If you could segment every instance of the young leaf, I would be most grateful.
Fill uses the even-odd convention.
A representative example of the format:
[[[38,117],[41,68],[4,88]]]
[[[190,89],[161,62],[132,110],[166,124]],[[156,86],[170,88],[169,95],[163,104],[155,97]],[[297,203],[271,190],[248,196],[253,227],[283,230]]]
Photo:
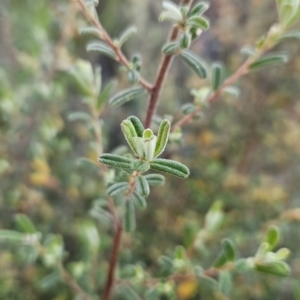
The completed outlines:
[[[121,126],[122,131],[127,142],[130,146],[134,153],[138,156],[140,154],[137,148],[137,144],[134,138],[135,138],[137,137],[137,133],[135,128],[133,124],[130,120],[126,119],[127,120],[122,121]]]
[[[135,210],[133,201],[131,199],[127,199],[125,203],[125,208],[123,218],[123,224],[125,231],[129,232],[134,230],[136,226],[135,214]]]
[[[194,104],[190,103],[185,103],[187,104],[184,104],[181,108],[182,113],[186,115],[187,114],[189,114],[195,111],[196,110],[196,106]]]
[[[169,120],[165,119],[160,124],[157,136],[157,139],[154,153],[154,157],[158,157],[164,150],[166,146],[168,139],[169,134],[171,125]]]
[[[179,47],[182,49],[186,49],[190,47],[191,43],[191,37],[190,33],[186,32],[184,34],[183,32],[179,38]]]
[[[256,263],[255,267],[254,268],[256,271],[270,274],[284,277],[289,276],[291,272],[290,268],[285,262],[281,261],[274,261],[276,262],[264,263]]]
[[[112,91],[115,87],[116,85],[116,81],[114,80],[112,80],[106,84],[99,95],[97,101],[97,109],[101,109],[106,101],[110,95]]]
[[[157,186],[161,186],[164,185],[165,181],[165,177],[163,175],[157,174],[148,174],[144,176],[146,179],[149,185]]]
[[[138,118],[134,116],[131,116],[127,118],[132,124],[134,126],[136,133],[138,137],[143,137],[144,127],[142,123]]]
[[[144,148],[144,159],[148,161],[152,161],[154,157],[154,153],[156,145],[157,137],[153,135],[153,132],[152,135],[150,138],[144,138],[143,146]]]
[[[173,55],[177,53],[180,49],[178,42],[170,42],[166,44],[165,44],[162,49],[162,53],[166,55]]]
[[[164,1],[162,5],[165,10],[166,8],[166,11],[162,13],[159,19],[161,21],[165,20],[166,19],[177,22],[182,20],[182,15],[179,6],[178,6],[174,3],[170,1]],[[168,19],[167,17],[168,15]]]
[[[271,55],[266,55],[253,63],[249,66],[249,70],[254,70],[269,66],[285,63],[288,61],[288,56],[283,54],[269,54]]]
[[[88,26],[90,27],[85,27],[80,29],[79,32],[82,35],[91,34],[89,35],[94,35],[98,37],[101,37],[101,33],[96,27]]]
[[[201,15],[209,8],[210,4],[207,2],[200,2],[194,6],[189,13],[188,16],[197,16]]]
[[[131,196],[131,198],[137,208],[141,209],[145,209],[147,207],[147,203],[145,198],[140,194],[138,192],[134,191]]]
[[[276,246],[279,241],[280,237],[280,233],[278,228],[274,226],[272,226],[268,231],[266,235],[265,242],[268,243],[269,247],[268,250],[270,251]]]
[[[145,90],[143,88],[139,87],[133,87],[126,89],[118,93],[109,100],[109,104],[113,107],[117,107],[122,105],[123,104],[132,100],[145,94]]]
[[[143,196],[148,196],[150,192],[149,184],[144,176],[140,176],[135,179],[136,184],[136,188],[137,192]]]
[[[121,156],[107,153],[105,153],[99,156],[99,162],[114,167],[129,169],[131,165],[132,159],[130,159],[126,157]]]
[[[129,70],[127,73],[127,79],[130,84],[133,84],[138,83],[138,82],[140,78],[140,73],[136,70]]]
[[[208,19],[204,17],[196,16],[192,16],[187,20],[186,25],[205,31],[209,29],[210,23]]]
[[[212,88],[214,91],[218,90],[218,89],[221,85],[223,83],[224,71],[223,65],[219,62],[216,62],[212,64],[211,76],[211,80]]]
[[[247,45],[243,47],[242,47],[240,51],[242,55],[243,54],[247,56],[251,56],[255,55],[256,50],[253,46]]]
[[[31,220],[24,214],[18,214],[15,216],[15,220],[19,230],[25,233],[36,233],[37,231]]]
[[[168,173],[175,176],[182,178],[187,178],[189,174],[189,169],[184,165],[183,164],[176,161],[166,159],[162,159],[156,158],[158,159],[154,159],[151,163],[151,169],[157,170]]]
[[[99,41],[93,41],[87,44],[86,50],[89,52],[90,51],[95,51],[100,52],[100,53],[105,55],[113,59],[115,59],[115,54],[112,48],[107,45],[106,43]]]
[[[123,31],[120,36],[118,40],[118,43],[120,47],[133,35],[137,32],[137,28],[134,26],[132,26],[128,28]]]
[[[201,79],[205,79],[207,76],[207,72],[203,62],[201,58],[196,55],[192,52],[188,50],[183,50],[180,54],[181,56],[184,60],[196,73]]]
[[[236,257],[236,250],[235,246],[231,240],[227,238],[222,241],[222,246],[227,259],[227,261],[234,261]]]
[[[120,194],[124,192],[128,189],[129,185],[127,182],[120,182],[112,185],[107,189],[107,194],[112,197]]]

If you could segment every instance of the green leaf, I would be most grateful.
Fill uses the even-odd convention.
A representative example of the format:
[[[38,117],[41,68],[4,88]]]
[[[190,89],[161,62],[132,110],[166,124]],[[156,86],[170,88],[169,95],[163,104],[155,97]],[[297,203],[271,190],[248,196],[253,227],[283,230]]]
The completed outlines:
[[[138,192],[134,191],[131,196],[131,198],[137,208],[141,209],[145,209],[147,207],[147,203],[145,198],[140,194]]]
[[[144,176],[148,182],[149,185],[157,186],[161,186],[165,184],[165,177],[163,175],[157,174],[148,174]]]
[[[132,124],[134,126],[136,134],[139,137],[143,137],[144,127],[142,123],[138,118],[134,116],[131,116],[127,118]]]
[[[130,169],[132,159],[125,157],[117,155],[106,153],[105,153],[101,155],[100,154],[99,161],[100,162],[107,165],[119,168],[123,168]]]
[[[225,254],[224,250],[221,250],[221,252],[213,264],[213,265],[215,268],[219,268],[223,266],[227,263],[228,260],[227,259],[226,252]]]
[[[136,228],[135,211],[134,204],[132,200],[131,199],[127,199],[125,202],[124,212],[123,219],[123,224],[125,231],[129,232],[134,230]]]
[[[212,89],[215,91],[219,89],[219,88],[222,84],[224,80],[224,68],[222,63],[218,62],[214,62],[212,65],[211,76],[211,81]]]
[[[203,275],[201,275],[197,274],[197,276],[200,282],[200,284],[203,284],[204,285],[211,290],[217,290],[219,289],[219,285],[217,281],[214,279],[210,277]]]
[[[182,15],[179,6],[178,6],[174,3],[170,1],[163,1],[162,7],[167,10],[161,14],[159,18],[159,21],[168,20],[174,22],[180,22],[182,19]]]
[[[158,157],[164,150],[167,144],[170,130],[171,124],[169,120],[165,119],[160,123],[160,125],[158,131],[155,149],[154,154],[155,157]]]
[[[79,32],[81,35],[85,35],[89,34],[90,35],[94,35],[98,37],[101,37],[101,33],[97,28],[92,26],[88,26],[88,27],[81,28],[79,31]]]
[[[179,42],[169,42],[165,44],[162,49],[162,53],[166,55],[173,55],[178,53],[180,49],[180,47],[178,43]]]
[[[138,137],[137,136],[137,134],[136,129],[134,125],[130,120],[126,119],[127,120],[122,121],[121,126],[122,131],[127,142],[130,146],[134,153],[138,156],[139,156],[138,146],[134,138]]]
[[[300,31],[293,31],[286,33],[280,36],[279,40],[281,41],[284,40],[289,39],[293,39],[300,40]]]
[[[229,86],[225,87],[222,91],[224,93],[226,93],[237,98],[238,97],[239,97],[241,92],[239,88],[235,86]]]
[[[154,157],[154,153],[156,145],[157,138],[150,129],[146,129],[148,130],[145,130],[144,134],[148,132],[146,131],[151,131],[151,137],[148,137],[144,136],[143,144],[144,152],[144,156],[143,158],[148,161],[152,161]]]
[[[148,196],[150,192],[149,184],[148,183],[145,177],[141,175],[142,176],[138,176],[135,180],[136,184],[136,188],[137,192],[141,194],[143,196]]]
[[[97,99],[97,109],[101,109],[106,101],[110,95],[112,91],[116,86],[116,81],[114,80],[112,80],[106,84],[99,95]]]
[[[86,49],[88,52],[92,51],[96,51],[109,57],[113,59],[115,59],[115,54],[112,48],[105,43],[100,41],[93,41],[89,43],[88,44],[86,48]]]
[[[236,248],[234,244],[230,239],[227,238],[222,241],[222,246],[224,251],[227,258],[227,261],[234,261],[236,257]]]
[[[230,273],[226,271],[223,271],[219,273],[219,288],[222,293],[227,295],[230,291],[232,287],[232,279]]]
[[[205,79],[207,77],[207,73],[203,60],[192,52],[188,50],[183,50],[180,54],[181,56],[184,60],[196,73],[201,79]]]
[[[288,56],[283,54],[269,54],[271,55],[266,55],[253,63],[249,66],[249,70],[254,70],[269,66],[272,66],[280,64],[285,63],[288,61]]]
[[[175,176],[182,178],[187,178],[189,174],[189,169],[183,164],[176,161],[166,159],[162,159],[156,158],[158,159],[154,159],[151,163],[151,169],[157,170],[168,173]]]
[[[88,122],[92,120],[91,116],[88,113],[80,111],[76,111],[74,112],[70,112],[68,115],[68,120],[72,121],[83,120],[81,121],[86,121]]]
[[[137,28],[134,26],[132,26],[128,28],[123,31],[120,36],[118,40],[118,43],[120,47],[132,36],[137,32]]]
[[[249,45],[245,45],[247,46],[242,47],[240,51],[242,55],[243,54],[247,56],[254,56],[256,52],[256,51],[255,47]]]
[[[136,70],[129,70],[127,73],[127,79],[130,84],[134,84],[139,82],[140,77],[140,73]]]
[[[107,194],[112,197],[123,193],[129,188],[129,184],[126,182],[121,182],[111,185],[107,190]]]
[[[132,161],[131,168],[131,169],[142,173],[148,171],[150,168],[150,164],[149,162],[145,162],[141,160],[137,160],[133,162]]]
[[[270,227],[267,233],[265,238],[265,242],[269,244],[268,252],[269,251],[271,251],[276,246],[280,239],[280,233],[278,227],[274,226]]]
[[[189,32],[185,32],[181,34],[179,38],[179,47],[182,49],[186,49],[190,47],[191,43],[191,36]]]
[[[139,87],[131,87],[120,92],[115,95],[109,100],[109,104],[113,107],[117,107],[122,105],[123,104],[132,100],[145,94],[145,90],[143,88]]]
[[[0,232],[0,243],[1,241],[8,242],[16,242],[20,243],[24,241],[25,235],[26,234],[21,233],[16,231],[10,230],[1,229]]]
[[[31,220],[24,214],[18,214],[16,215],[15,216],[15,221],[19,230],[25,233],[36,233],[37,231]]]
[[[202,15],[207,9],[208,11],[208,9],[210,5],[208,2],[200,2],[196,4],[191,10],[188,15],[189,16],[194,16],[198,15],[196,16]]]
[[[259,272],[266,273],[270,274],[284,277],[289,276],[291,272],[290,268],[285,262],[281,261],[274,261],[276,262],[264,263],[256,263],[254,269]]]
[[[194,104],[190,103],[185,103],[187,104],[182,105],[181,109],[182,113],[186,115],[191,113],[195,111],[196,110],[196,106]]]
[[[194,27],[201,30],[205,31],[209,29],[210,23],[208,19],[204,17],[197,16],[193,16],[189,18],[186,23],[187,26]]]
[[[140,300],[140,298],[136,292],[134,291],[132,287],[123,285],[124,286],[120,286],[117,290],[117,292],[121,297],[122,295],[122,299],[131,300]]]
[[[169,270],[173,268],[173,260],[167,256],[163,255],[159,257],[158,262],[165,270]]]

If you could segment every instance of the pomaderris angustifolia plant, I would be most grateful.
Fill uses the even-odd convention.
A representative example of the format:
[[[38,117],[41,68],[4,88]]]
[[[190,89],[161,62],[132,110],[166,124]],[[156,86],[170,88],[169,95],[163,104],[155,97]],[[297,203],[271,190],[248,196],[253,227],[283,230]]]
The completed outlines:
[[[146,197],[150,197],[151,186],[163,186],[171,174],[180,179],[187,179],[190,174],[189,168],[178,160],[166,159],[173,155],[166,150],[183,139],[181,129],[192,121],[196,121],[212,104],[226,93],[234,97],[239,97],[240,91],[234,84],[243,76],[253,71],[288,62],[288,56],[284,53],[271,51],[275,46],[287,39],[300,39],[300,32],[290,30],[300,18],[300,0],[276,0],[279,19],[254,45],[242,47],[241,53],[246,56],[241,66],[228,77],[223,63],[218,61],[208,62],[192,51],[191,46],[211,25],[205,14],[210,6],[209,2],[184,0],[179,4],[169,1],[162,1],[163,10],[158,20],[171,22],[172,26],[169,39],[162,47],[162,58],[153,84],[149,82],[141,75],[142,61],[140,55],[134,55],[129,60],[122,51],[122,46],[138,31],[134,26],[129,27],[116,38],[112,38],[104,28],[96,13],[97,0],[75,0],[91,26],[81,29],[81,34],[92,35],[96,38],[88,43],[86,51],[93,51],[117,61],[126,75],[128,86],[112,95],[116,82],[110,82],[102,88],[101,83],[101,67],[93,68],[89,62],[77,60],[67,76],[73,77],[83,97],[88,111],[75,111],[69,114],[69,121],[81,120],[91,129],[93,150],[99,155],[99,162],[84,159],[98,168],[101,180],[106,189],[90,211],[91,216],[103,220],[114,229],[111,251],[104,280],[85,291],[63,265],[65,254],[61,235],[41,235],[26,215],[20,213],[16,218],[20,231],[0,230],[0,240],[13,241],[31,247],[47,268],[57,268],[62,279],[70,288],[78,299],[92,300],[129,299],[127,300],[191,299],[204,286],[214,292],[218,291],[218,299],[226,299],[234,282],[234,274],[255,271],[281,276],[289,276],[291,272],[289,265],[285,261],[291,252],[286,248],[278,248],[280,234],[277,226],[269,226],[265,231],[265,235],[256,253],[244,258],[239,257],[234,241],[228,238],[222,239],[220,251],[214,262],[209,266],[201,257],[193,258],[193,247],[201,250],[208,239],[222,227],[225,217],[221,202],[217,201],[212,204],[206,215],[203,225],[197,234],[192,247],[188,249],[178,245],[173,252],[159,257],[161,272],[156,277],[142,265],[131,266],[131,272],[125,276],[126,267],[118,268],[118,262],[122,244],[122,236],[124,231],[130,232],[137,229],[135,208],[147,209]],[[157,117],[157,108],[162,89],[172,61],[179,58],[197,75],[201,88],[192,90],[194,101],[181,106],[182,115]],[[103,149],[107,147],[102,131],[108,125],[101,119],[107,102],[112,110],[130,101],[142,101],[148,96],[148,109],[141,114],[146,118],[143,122],[131,113],[121,124],[120,128],[131,151],[127,151],[127,147],[121,147],[111,153],[104,153]],[[89,239],[96,244],[92,251],[97,252],[99,242],[96,230],[87,227],[81,230],[89,231]],[[156,131],[155,117],[160,120],[157,132]],[[166,174],[166,179],[161,173]]]

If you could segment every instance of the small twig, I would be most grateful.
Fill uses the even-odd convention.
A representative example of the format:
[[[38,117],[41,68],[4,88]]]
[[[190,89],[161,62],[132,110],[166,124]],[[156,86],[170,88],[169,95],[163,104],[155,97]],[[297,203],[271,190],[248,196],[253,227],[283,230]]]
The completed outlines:
[[[119,47],[115,45],[114,41],[112,39],[105,29],[104,29],[102,25],[94,16],[90,14],[83,0],[77,0],[78,4],[80,5],[81,9],[84,14],[90,21],[101,33],[103,39],[112,49],[115,53],[117,61],[118,61],[123,65],[128,68],[130,67],[130,63],[129,62]],[[139,82],[148,92],[151,92],[153,87],[152,88],[152,84],[145,80],[144,78],[140,77]]]
[[[81,296],[83,300],[92,300],[92,299],[79,285],[69,273],[63,266],[64,265],[60,265],[60,269],[64,282],[69,286],[72,291],[74,295],[79,295]]]
[[[156,111],[157,106],[162,87],[165,81],[166,76],[170,67],[174,57],[174,55],[164,55],[161,60],[160,66],[159,66],[156,78],[151,94],[144,124],[145,128],[149,128],[151,125],[152,120],[154,115]],[[173,26],[172,30],[170,34],[169,42],[172,41],[176,40],[177,37],[179,33],[179,30],[177,26]],[[189,5],[194,1],[192,0],[183,0],[181,4],[182,5]]]

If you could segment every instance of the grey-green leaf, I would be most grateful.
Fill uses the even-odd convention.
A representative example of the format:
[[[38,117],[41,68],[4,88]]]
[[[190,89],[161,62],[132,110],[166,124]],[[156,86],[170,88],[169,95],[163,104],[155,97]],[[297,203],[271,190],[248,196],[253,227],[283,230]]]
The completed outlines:
[[[161,186],[164,185],[165,181],[165,177],[163,175],[159,174],[148,174],[144,176],[146,179],[149,185],[157,186]]]
[[[105,153],[99,156],[99,162],[113,167],[129,169],[131,165],[132,159],[125,157],[108,153]]]
[[[201,15],[209,8],[210,4],[207,2],[200,2],[194,6],[189,13],[188,16],[194,16],[198,15],[197,16]]]
[[[202,59],[192,52],[188,50],[183,50],[180,54],[183,59],[196,73],[201,79],[205,79],[207,76],[207,72],[205,66],[205,65]]]
[[[229,239],[227,238],[222,241],[222,246],[225,254],[227,258],[227,261],[234,261],[236,257],[236,249],[234,243]]]
[[[142,173],[148,171],[150,168],[150,163],[148,162],[144,162],[141,160],[135,160],[137,161],[133,161],[131,165],[131,169]]]
[[[122,121],[121,126],[122,131],[127,142],[136,155],[138,155],[136,142],[135,142],[134,138],[137,137],[137,133],[134,126],[130,120],[126,119],[127,120]]]
[[[93,41],[87,44],[86,50],[89,52],[90,51],[95,51],[100,52],[100,53],[105,55],[113,59],[115,59],[115,54],[112,48],[105,43],[100,41]]]
[[[137,28],[134,26],[132,26],[128,28],[123,31],[120,36],[118,40],[119,46],[121,46],[132,36],[137,32]]]
[[[257,263],[254,268],[256,271],[270,274],[284,277],[289,276],[291,272],[290,267],[285,262],[281,261],[274,261],[276,262],[264,263]]]
[[[201,30],[205,31],[209,29],[210,23],[208,19],[204,17],[198,16],[192,16],[187,20],[186,25],[197,28],[197,29],[201,29]]]
[[[112,80],[106,84],[100,93],[97,100],[97,109],[101,109],[115,87],[116,85],[116,81],[114,80]]]
[[[135,213],[135,209],[133,201],[131,199],[127,199],[125,203],[123,219],[123,224],[125,231],[129,232],[134,230],[136,227]]]
[[[68,119],[71,121],[75,121],[79,120],[86,121],[91,121],[92,118],[91,117],[88,113],[80,111],[76,111],[74,112],[70,112],[68,115]]]
[[[265,67],[272,66],[280,64],[285,63],[288,61],[288,56],[283,54],[269,54],[271,55],[266,55],[253,63],[249,66],[249,70],[254,70],[259,69]]]
[[[280,233],[278,228],[274,226],[272,226],[268,231],[266,235],[265,242],[267,242],[269,244],[269,248],[268,250],[270,251],[276,246],[279,241],[280,237]]]
[[[121,182],[111,185],[107,190],[107,194],[112,197],[123,193],[127,190],[129,186],[127,182]]]
[[[281,35],[279,39],[280,41],[288,39],[293,39],[300,40],[300,31],[290,31],[292,32],[288,32],[282,35],[282,37]]]
[[[157,139],[154,154],[155,157],[159,156],[164,150],[166,146],[168,140],[171,124],[169,120],[165,119],[160,123],[160,124],[157,136]]]
[[[143,88],[139,87],[131,87],[120,92],[115,95],[109,100],[109,104],[113,107],[117,107],[122,105],[123,104],[132,100],[145,94],[145,90]]]
[[[179,42],[169,42],[165,44],[162,49],[162,53],[166,55],[172,55],[176,54],[180,51],[180,47],[178,43]]]
[[[147,207],[147,203],[145,198],[140,194],[138,192],[134,191],[131,196],[131,198],[133,201],[136,207],[140,209],[145,209]]]
[[[134,116],[131,116],[127,118],[133,125],[135,129],[136,133],[138,137],[142,137],[143,136],[144,128],[144,127],[142,123],[138,118]]]
[[[135,181],[136,183],[136,188],[137,192],[141,194],[141,195],[146,197],[147,196],[149,195],[150,191],[149,185],[145,177],[141,175],[142,176],[138,176]]]
[[[211,82],[212,88],[214,91],[218,90],[221,85],[222,85],[224,78],[224,68],[222,63],[218,62],[214,62],[212,65],[211,74]]]
[[[158,159],[154,159],[151,163],[151,169],[152,169],[164,172],[176,176],[180,178],[187,178],[189,175],[189,169],[183,164],[176,161],[166,159],[162,159],[156,158]]]
[[[98,37],[101,37],[101,32],[95,27],[90,26],[82,28],[79,31],[80,34],[83,35],[88,35],[86,34],[94,35]]]
[[[21,233],[16,231],[10,230],[1,229],[0,232],[0,241],[11,242],[17,242],[21,243],[24,239],[25,238],[25,234]]]

